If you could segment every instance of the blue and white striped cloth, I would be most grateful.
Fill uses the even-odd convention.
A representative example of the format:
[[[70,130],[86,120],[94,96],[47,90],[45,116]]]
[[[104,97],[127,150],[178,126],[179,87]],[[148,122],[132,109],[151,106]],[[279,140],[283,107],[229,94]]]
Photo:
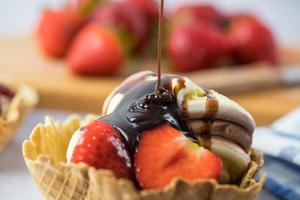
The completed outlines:
[[[270,190],[274,194],[283,199],[288,200],[300,200],[300,108],[280,119],[268,127],[257,128],[254,135],[253,147],[263,152],[265,159],[265,163],[260,173],[267,173],[267,178],[265,186],[267,190]]]

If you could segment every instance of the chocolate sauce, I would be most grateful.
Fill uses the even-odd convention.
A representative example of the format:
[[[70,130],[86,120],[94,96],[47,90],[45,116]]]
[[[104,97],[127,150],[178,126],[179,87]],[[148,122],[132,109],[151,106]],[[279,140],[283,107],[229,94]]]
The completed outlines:
[[[205,112],[203,116],[203,118],[210,118],[214,119],[218,111],[218,106],[219,108],[218,101],[214,96],[213,96],[209,90],[206,90],[206,95],[207,99],[205,108]]]
[[[184,121],[180,115],[179,109],[177,105],[177,101],[175,96],[180,89],[184,86],[183,82],[184,82],[183,78],[178,76],[165,74],[161,76],[161,87],[156,90],[157,79],[156,75],[147,75],[153,77],[140,83],[135,85],[128,89],[124,96],[112,113],[100,119],[114,125],[114,127],[120,131],[126,141],[131,152],[135,153],[135,148],[143,131],[156,127],[164,123],[168,123],[179,130],[183,131],[188,137],[188,130]],[[178,84],[173,89],[171,81],[175,79],[182,84]]]
[[[147,75],[147,79],[140,81],[137,80],[129,86],[124,84],[120,86],[119,90],[122,90],[122,98],[112,113],[106,116],[100,118],[100,120],[105,121],[113,125],[122,135],[133,157],[134,154],[141,135],[144,131],[160,125],[160,124],[167,123],[179,130],[193,141],[198,141],[188,130],[187,125],[184,119],[186,117],[180,115],[188,112],[181,112],[178,107],[176,96],[180,89],[185,88],[185,81],[183,77],[174,75],[161,74],[161,63],[163,32],[163,16],[164,0],[161,0],[159,18],[159,22],[157,58],[157,75],[153,74]],[[211,144],[210,138],[211,122],[216,114],[218,109],[218,103],[208,91],[208,95],[204,120],[207,120],[206,127],[202,136],[204,147],[210,148]],[[187,102],[185,99],[182,103],[182,108],[187,110]]]
[[[161,84],[161,58],[162,52],[163,34],[163,22],[164,0],[161,0],[160,3],[159,20],[158,38],[157,51],[157,82],[156,89],[158,90],[160,88]]]
[[[157,58],[157,76],[152,75],[152,79],[146,80],[136,85],[132,85],[130,88],[126,87],[127,91],[125,93],[123,98],[113,112],[107,116],[101,118],[101,120],[106,121],[114,125],[114,127],[120,131],[127,142],[128,147],[131,152],[134,153],[141,134],[145,130],[150,129],[164,123],[168,123],[179,130],[183,131],[183,133],[189,136],[185,122],[179,114],[176,97],[174,96],[181,88],[185,87],[183,78],[175,75],[161,75],[161,58],[162,52],[163,30],[163,20],[164,0],[161,0],[159,16],[159,22]],[[176,79],[177,85],[172,89],[172,80]]]
[[[204,122],[204,124],[201,128],[201,136],[197,137],[198,141],[204,148],[211,149],[212,142],[211,141],[211,134],[212,125],[215,119],[216,113],[217,115],[219,105],[218,102],[215,97],[211,94],[210,90],[205,90],[207,99],[206,101],[205,110],[202,121]]]

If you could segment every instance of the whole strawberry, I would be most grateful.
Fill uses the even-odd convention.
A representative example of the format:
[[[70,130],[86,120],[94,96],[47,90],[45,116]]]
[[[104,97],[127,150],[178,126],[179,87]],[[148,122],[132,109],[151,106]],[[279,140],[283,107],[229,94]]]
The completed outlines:
[[[157,23],[158,21],[159,13],[158,9],[158,5],[156,1],[154,0],[123,0],[126,1],[132,5],[134,5],[141,9],[142,11],[145,15],[147,19],[148,23],[153,24]]]
[[[232,55],[237,61],[237,62],[242,64],[251,62],[264,61],[268,61],[273,64],[276,64],[278,61],[277,48],[271,31],[260,21],[252,16],[246,15],[239,15],[231,18],[229,22],[228,32],[227,34],[230,47]]]
[[[75,35],[83,25],[83,21],[78,17],[75,14],[71,8],[67,7],[62,9],[52,10],[48,9],[43,12],[40,21],[38,25],[38,31],[37,33],[39,44],[46,55],[59,58],[64,56],[66,54]]]
[[[224,20],[224,16],[222,13],[212,6],[208,4],[196,4],[194,5],[185,5],[178,7],[175,11],[170,14],[170,20],[172,21],[172,25],[174,26],[181,25],[189,23],[199,22],[214,26],[220,26]]]
[[[91,21],[96,22],[102,25],[105,25],[114,29],[119,33],[119,37],[123,40],[123,42],[126,47],[131,46],[129,49],[135,49],[141,47],[144,42],[150,37],[150,27],[147,21],[147,19],[142,10],[138,7],[127,2],[111,2],[102,5],[96,8],[91,14],[89,18]]]
[[[216,29],[212,27],[199,23],[189,23],[191,24],[184,25],[177,27],[171,31],[168,37],[167,42],[167,54],[171,62],[178,71],[191,71],[195,70],[211,68],[216,66],[220,63],[227,52],[227,45],[226,38]]]
[[[77,139],[76,143],[71,145],[74,145],[73,149],[68,149],[68,153],[70,153],[69,161],[73,163],[78,163],[82,162],[94,167],[97,169],[107,169],[113,171],[117,178],[132,178],[132,171],[131,160],[122,138],[119,132],[114,129],[110,124],[99,120],[95,120],[84,128],[80,134],[76,135]]]
[[[87,75],[111,75],[117,73],[120,69],[124,59],[124,56],[120,40],[118,38],[116,33],[96,23],[90,23],[85,26],[78,34],[75,38],[70,49],[68,56],[68,66],[71,72],[76,74]]]

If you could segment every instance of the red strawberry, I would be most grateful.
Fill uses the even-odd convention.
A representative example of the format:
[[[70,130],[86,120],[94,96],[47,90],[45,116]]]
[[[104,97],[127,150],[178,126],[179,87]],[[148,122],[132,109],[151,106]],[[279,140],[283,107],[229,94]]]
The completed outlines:
[[[135,156],[135,169],[136,177],[141,187],[145,189],[159,188],[163,187],[176,177],[180,177],[192,181],[200,179],[216,179],[220,176],[222,165],[220,158],[213,153],[199,146],[188,139],[179,131],[167,124],[165,124],[156,128],[144,132],[141,137]]]
[[[232,54],[240,63],[244,63],[260,61],[264,60],[274,64],[276,64],[278,60],[277,50],[275,42],[271,31],[261,22],[252,16],[244,15],[240,15],[238,16],[234,16],[229,23],[228,36],[229,41]]]
[[[222,33],[212,27],[209,27],[199,23],[194,23],[180,26],[172,30],[167,40],[167,53],[171,61],[175,66],[176,69],[180,71],[189,71],[209,68],[214,67],[219,64],[227,52],[227,43],[225,38]]]
[[[78,34],[75,38],[68,55],[68,66],[71,71],[76,74],[89,75],[109,75],[114,74],[118,72],[123,62],[124,57],[122,47],[117,35],[113,32],[98,24],[90,23],[83,28]]]
[[[173,12],[170,17],[173,22],[174,22],[173,25],[184,24],[189,23],[200,22],[212,25],[221,25],[224,18],[223,14],[222,14],[212,6],[211,5],[201,4],[197,4],[195,5],[184,5],[180,7]]]
[[[157,2],[153,0],[125,0],[127,1],[131,4],[135,5],[141,9],[146,16],[147,19],[149,23],[154,24],[152,23],[157,23],[158,21],[159,14]]]
[[[111,3],[107,3],[99,7],[91,14],[90,19],[92,21],[97,22],[103,25],[109,26],[115,28],[120,34],[121,38],[130,41],[123,41],[127,46],[129,42],[134,49],[140,47],[150,35],[150,28],[147,22],[146,16],[144,14],[139,8],[134,5],[130,4],[127,2],[115,2]]]
[[[70,8],[65,8],[58,10],[45,10],[42,15],[40,22],[38,26],[38,37],[39,43],[43,51],[48,55],[54,57],[63,57],[68,50],[72,40],[75,35],[82,26],[83,22],[75,14]]]
[[[112,170],[118,178],[131,178],[131,171],[132,167],[129,155],[122,138],[118,131],[117,131],[108,123],[99,120],[95,120],[84,128],[82,135],[78,141],[73,151],[71,162],[76,163],[82,162],[94,167],[97,169],[105,169]]]

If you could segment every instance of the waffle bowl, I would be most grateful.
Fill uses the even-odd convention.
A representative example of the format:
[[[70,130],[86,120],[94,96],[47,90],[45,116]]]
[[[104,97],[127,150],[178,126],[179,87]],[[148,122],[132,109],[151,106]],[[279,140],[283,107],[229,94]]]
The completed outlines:
[[[32,88],[27,85],[19,83],[12,79],[5,76],[0,76],[0,83],[4,84],[15,91],[15,95],[9,103],[4,113],[0,114],[0,152],[14,135],[16,129],[28,111],[29,111],[36,105],[38,101],[38,97],[36,92]]]
[[[253,178],[263,163],[262,155],[258,154],[255,150],[251,150],[251,163],[247,172],[239,185],[220,184],[213,180],[203,180],[194,182],[190,182],[180,179],[173,180],[169,185],[162,189],[146,190],[138,190],[133,183],[126,179],[116,179],[112,172],[108,170],[97,170],[84,164],[66,164],[66,151],[72,135],[80,126],[86,124],[95,118],[95,116],[87,116],[82,122],[78,115],[73,115],[63,123],[55,122],[47,116],[44,124],[40,124],[35,127],[29,140],[24,141],[23,146],[23,154],[25,161],[32,176],[44,196],[48,200],[130,200],[220,200],[242,200],[253,200],[257,198],[265,181],[265,174],[257,181]]]

